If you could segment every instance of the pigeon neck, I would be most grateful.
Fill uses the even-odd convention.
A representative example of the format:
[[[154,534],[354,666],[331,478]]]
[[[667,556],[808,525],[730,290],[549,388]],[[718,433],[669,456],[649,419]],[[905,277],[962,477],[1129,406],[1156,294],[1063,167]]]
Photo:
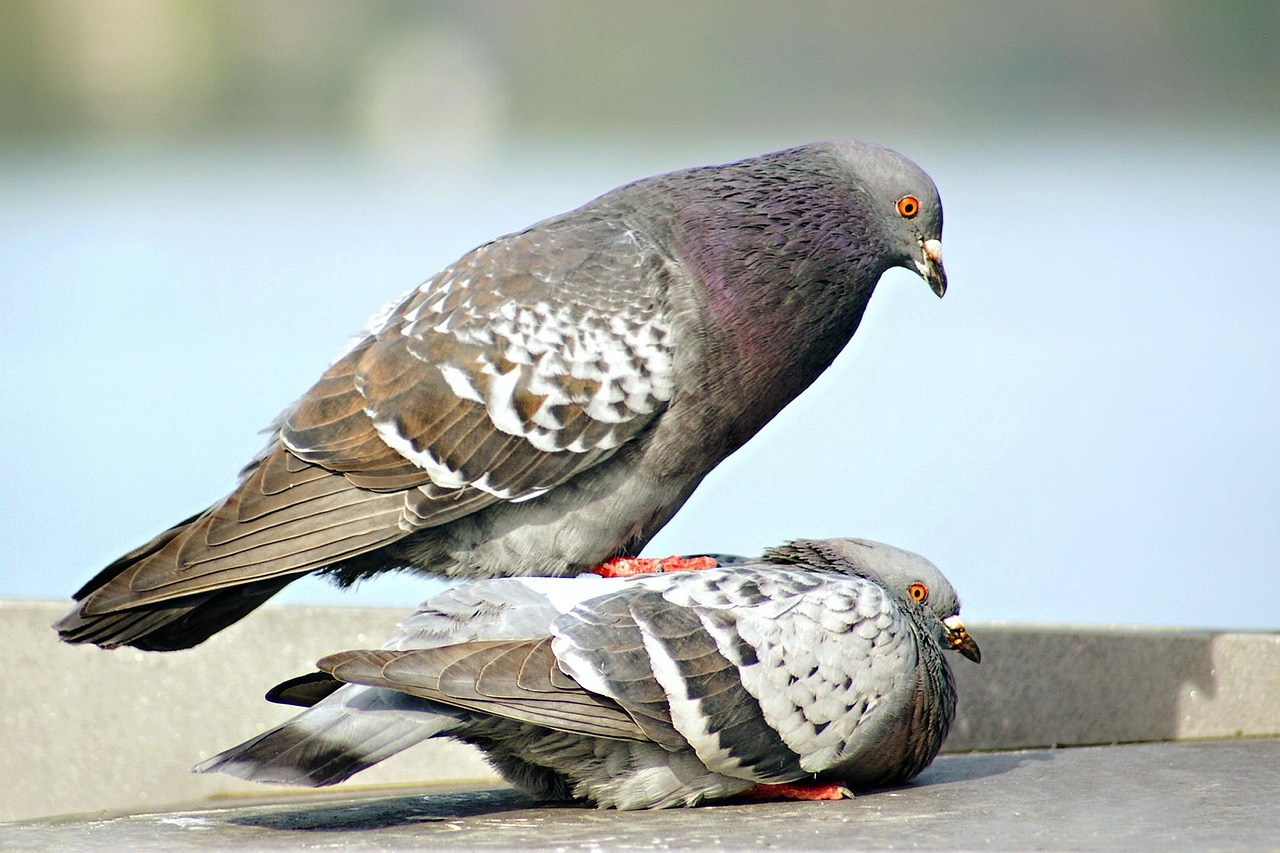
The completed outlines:
[[[945,740],[954,719],[956,702],[956,689],[952,672],[944,653],[934,638],[914,619],[912,628],[920,651],[917,671],[916,694],[911,713],[908,741],[912,746],[904,772],[904,781],[916,775],[935,758]]]
[[[800,393],[826,369],[855,333],[882,270],[862,268],[856,263],[838,255],[825,254],[817,247],[808,253],[761,259],[759,246],[744,240],[722,239],[701,241],[702,250],[688,253],[685,259],[703,285],[711,336],[718,341],[727,360],[736,365],[733,374],[752,378],[747,386],[757,392],[789,399]]]

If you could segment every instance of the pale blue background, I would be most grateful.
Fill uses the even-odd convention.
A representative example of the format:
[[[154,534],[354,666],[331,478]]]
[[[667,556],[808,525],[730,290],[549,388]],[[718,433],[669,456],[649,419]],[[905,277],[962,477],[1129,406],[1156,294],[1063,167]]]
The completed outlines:
[[[682,132],[548,134],[500,125],[475,147],[383,145],[270,137],[131,134],[14,141],[0,149],[0,467],[0,596],[64,598],[109,560],[228,491],[276,412],[307,387],[367,316],[477,243],[576,205],[626,180],[672,168],[737,158],[821,137],[864,136],[898,147],[933,174],[946,205],[945,251],[951,289],[942,302],[905,270],[886,275],[854,343],[816,385],[711,477],[650,548],[650,553],[751,552],[796,536],[862,535],[917,550],[937,562],[961,590],[968,619],[1275,629],[1278,536],[1280,296],[1275,247],[1280,228],[1280,135],[1248,121],[1126,121],[1120,109],[1093,120],[1018,127],[859,120],[859,115],[816,111],[804,122]],[[345,597],[312,580],[296,584],[276,600],[413,604],[430,586],[402,577],[376,581]],[[945,92],[962,92],[965,80],[941,79]]]

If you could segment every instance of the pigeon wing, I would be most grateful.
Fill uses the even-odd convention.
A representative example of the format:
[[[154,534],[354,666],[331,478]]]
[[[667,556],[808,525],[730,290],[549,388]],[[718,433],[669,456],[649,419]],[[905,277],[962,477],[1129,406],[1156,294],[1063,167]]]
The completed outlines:
[[[615,219],[587,216],[581,211],[480,247],[395,304],[280,420],[276,437],[225,501],[114,563],[81,590],[84,616],[302,573],[359,556],[421,529],[449,522],[496,502],[533,498],[604,460],[656,419],[671,398],[674,345],[665,311],[666,283],[678,270],[656,245]]]
[[[617,700],[656,740],[669,748],[691,747],[705,766],[715,772],[762,782],[786,782],[803,776],[798,757],[769,725],[757,699],[741,683],[740,668],[755,659],[752,649],[740,643],[728,654],[708,628],[707,616],[691,600],[673,601],[670,591],[693,584],[705,586],[698,573],[671,575],[664,589],[636,589],[583,603],[554,623],[555,650],[562,667],[587,688]],[[721,578],[727,573],[711,569],[711,573]]]
[[[344,682],[386,688],[460,708],[566,732],[617,739],[648,740],[643,731],[616,702],[585,690],[558,669],[548,638],[526,641],[474,642],[423,650],[389,651],[356,650],[329,656],[319,661],[319,668]]]
[[[739,568],[714,577],[705,572],[691,574],[687,582],[672,586],[665,595],[676,603],[695,609],[721,652],[736,665],[741,687],[751,698],[768,730],[775,733],[806,773],[816,773],[838,764],[854,739],[854,733],[881,716],[896,714],[895,703],[909,691],[916,677],[918,648],[909,619],[881,586],[864,578],[828,572]]]

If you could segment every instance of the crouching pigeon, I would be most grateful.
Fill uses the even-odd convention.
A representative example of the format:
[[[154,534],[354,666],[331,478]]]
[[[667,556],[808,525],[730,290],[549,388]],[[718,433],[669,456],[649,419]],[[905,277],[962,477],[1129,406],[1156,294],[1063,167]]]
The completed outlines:
[[[504,578],[469,582],[428,600],[384,649],[341,652],[319,661],[320,672],[278,685],[267,698],[310,707],[287,723],[197,765],[197,772],[220,771],[250,780],[310,786],[331,785],[428,737],[449,737],[476,745],[511,784],[540,799],[581,799],[621,809],[685,806],[738,795],[831,798],[855,789],[902,783],[919,773],[937,754],[954,716],[956,692],[944,648],[979,661],[978,647],[960,622],[957,594],[935,565],[915,554],[864,539],[799,540],[730,567],[625,578]]]
[[[76,605],[55,627],[66,642],[165,650],[191,647],[252,611],[292,580],[319,571],[344,585],[382,570],[408,569],[447,576],[575,575],[615,557],[633,557],[685,502],[706,474],[753,435],[823,371],[853,335],[880,276],[894,266],[916,271],[940,297],[947,286],[941,256],[942,207],[933,183],[916,165],[892,151],[859,142],[808,145],[730,164],[675,172],[621,187],[575,210],[482,245],[388,307],[303,397],[280,415],[268,443],[229,496],[111,563],[75,593]]]

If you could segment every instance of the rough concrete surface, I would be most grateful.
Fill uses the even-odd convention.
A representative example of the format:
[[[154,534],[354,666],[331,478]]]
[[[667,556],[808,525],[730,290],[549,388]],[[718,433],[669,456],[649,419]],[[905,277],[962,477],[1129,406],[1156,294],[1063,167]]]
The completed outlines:
[[[261,696],[274,683],[308,670],[317,658],[342,649],[377,647],[409,609],[267,607],[194,649],[170,654],[74,647],[59,643],[49,626],[65,609],[63,602],[0,602],[0,639],[11,667],[0,687],[5,724],[0,730],[0,777],[4,782],[0,821],[111,809],[155,810],[217,797],[275,794],[281,792],[220,775],[197,776],[188,771],[194,763],[288,718],[293,709],[270,705]],[[957,657],[953,661],[960,693],[958,719],[945,749],[950,751],[1218,737],[1280,735],[1280,634],[976,624],[970,626],[984,653],[980,667]],[[348,782],[340,789],[353,796],[373,785],[497,780],[474,750],[448,741],[421,744]]]
[[[109,849],[149,850],[402,849],[656,849],[721,847],[731,849],[1099,849],[1263,849],[1280,847],[1280,738],[967,754],[940,757],[912,786],[863,794],[842,802],[721,805],[659,812],[619,812],[534,804],[506,789],[453,793],[405,791],[372,796],[297,800],[140,815],[41,821],[0,826],[0,847],[7,850],[75,851]]]

